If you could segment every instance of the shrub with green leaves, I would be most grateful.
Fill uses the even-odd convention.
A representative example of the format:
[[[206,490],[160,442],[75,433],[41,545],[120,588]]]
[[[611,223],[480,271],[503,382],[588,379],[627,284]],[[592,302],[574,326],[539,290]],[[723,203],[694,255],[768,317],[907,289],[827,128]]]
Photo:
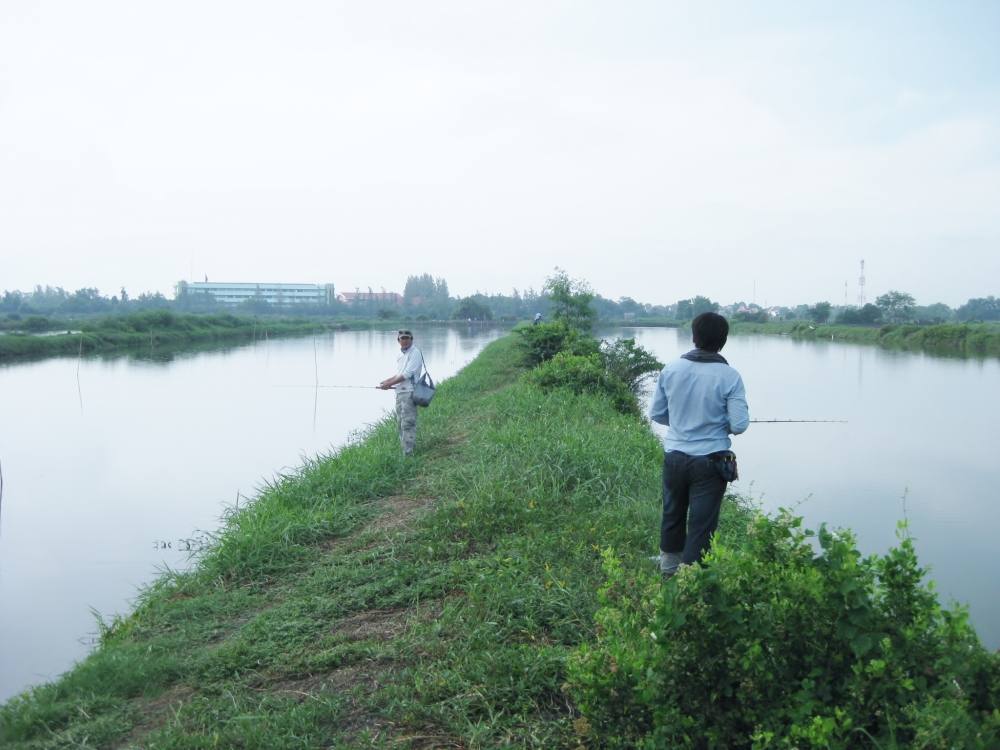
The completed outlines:
[[[529,380],[543,389],[568,388],[577,393],[597,393],[609,396],[616,409],[624,413],[639,414],[638,398],[643,379],[662,368],[662,364],[649,352],[635,343],[634,339],[620,339],[610,343],[603,340],[599,345],[596,340],[561,322],[557,322],[517,328],[526,360],[537,367],[529,373]]]
[[[590,334],[597,319],[597,312],[592,305],[595,295],[589,285],[583,280],[572,279],[565,270],[556,267],[554,274],[547,278],[543,293],[548,295],[552,308],[552,313],[556,321],[564,323],[572,328]]]
[[[51,330],[59,324],[43,316],[32,316],[26,317],[19,326],[21,330],[32,332],[38,332]]]
[[[601,357],[608,372],[624,382],[631,392],[638,395],[644,380],[651,375],[660,371],[664,365],[659,361],[647,350],[636,344],[634,338],[622,338],[612,342],[602,341],[600,347]]]
[[[596,353],[582,356],[561,351],[550,360],[538,366],[527,375],[529,381],[545,390],[556,388],[566,388],[576,393],[586,393],[603,394],[609,398],[619,412],[639,414],[639,407],[635,396],[624,383],[606,369],[600,355]]]
[[[581,646],[570,666],[569,687],[585,719],[577,727],[596,746],[655,748],[994,748],[1000,745],[1000,657],[983,650],[963,611],[943,609],[924,580],[909,538],[883,556],[861,557],[849,532],[820,530],[815,552],[811,532],[801,530],[801,520],[782,513],[776,520],[759,514],[750,525],[746,541],[732,548],[718,542],[702,566],[686,567],[665,585],[653,575],[629,573],[612,552],[605,552],[606,586],[602,589],[596,642]]]
[[[566,352],[577,355],[590,355],[598,352],[598,342],[594,339],[561,321],[520,327],[515,330],[519,335],[526,362],[530,367],[552,359],[558,352]]]

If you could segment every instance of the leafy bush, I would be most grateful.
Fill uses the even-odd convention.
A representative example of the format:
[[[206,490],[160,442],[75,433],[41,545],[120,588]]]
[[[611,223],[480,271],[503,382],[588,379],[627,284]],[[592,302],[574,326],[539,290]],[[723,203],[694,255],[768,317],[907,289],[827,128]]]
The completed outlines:
[[[602,341],[600,347],[600,351],[604,365],[607,371],[622,381],[632,393],[637,395],[643,382],[648,376],[661,370],[664,366],[650,352],[635,343],[634,339],[623,339],[610,343]]]
[[[544,389],[567,388],[576,393],[597,393],[607,396],[619,412],[639,414],[638,403],[634,395],[625,384],[606,369],[599,353],[579,355],[561,351],[550,360],[540,365],[528,374],[529,381]]]
[[[978,327],[969,333],[967,340],[967,351],[971,354],[1000,356],[1000,329],[993,327],[994,328],[985,327]]]
[[[515,330],[521,335],[522,349],[529,364],[538,366],[528,374],[529,380],[543,389],[568,388],[576,392],[602,393],[610,397],[616,409],[624,413],[639,414],[638,396],[643,379],[662,368],[662,364],[649,352],[635,343],[634,339],[621,339],[611,343],[603,340],[599,345],[593,338],[560,321],[523,327]]]
[[[145,332],[173,327],[178,323],[179,319],[175,314],[167,310],[146,310],[126,317],[125,321],[134,331]]]
[[[983,650],[963,611],[943,610],[923,580],[911,542],[907,539],[884,556],[861,557],[849,532],[819,531],[817,554],[799,520],[784,514],[775,519],[757,516],[739,548],[717,543],[703,566],[686,567],[665,586],[650,574],[629,574],[610,550],[605,553],[606,586],[602,590],[596,643],[581,646],[570,665],[569,687],[584,717],[576,726],[593,744],[607,747],[736,748],[986,748],[1000,746],[1000,657]]]
[[[45,317],[41,316],[28,316],[23,322],[20,327],[23,331],[38,332],[50,330],[56,324]]]
[[[571,328],[587,333],[591,331],[597,318],[597,311],[591,306],[595,296],[587,282],[571,279],[566,271],[557,267],[554,274],[547,279],[543,292],[547,294],[551,302],[553,315],[556,321],[567,324]]]
[[[585,335],[563,322],[554,322],[522,327],[515,329],[520,336],[526,362],[530,367],[552,359],[559,351],[579,355],[589,355],[598,352],[598,344],[592,337]]]

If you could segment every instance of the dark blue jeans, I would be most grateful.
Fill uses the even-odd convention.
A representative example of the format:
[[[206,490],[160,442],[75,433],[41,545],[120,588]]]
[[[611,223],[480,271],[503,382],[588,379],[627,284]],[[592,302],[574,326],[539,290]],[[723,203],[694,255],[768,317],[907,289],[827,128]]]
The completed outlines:
[[[718,474],[710,459],[706,456],[692,456],[676,451],[665,452],[663,470],[663,510],[661,524],[660,550],[669,553],[680,553],[684,564],[696,563],[709,548],[712,536],[718,525],[721,504],[727,484]]]

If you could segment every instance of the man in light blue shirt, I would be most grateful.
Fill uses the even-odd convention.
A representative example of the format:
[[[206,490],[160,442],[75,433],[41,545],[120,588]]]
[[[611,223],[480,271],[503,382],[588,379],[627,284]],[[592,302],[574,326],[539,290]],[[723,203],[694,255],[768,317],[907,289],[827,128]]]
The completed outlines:
[[[674,574],[680,565],[697,562],[709,548],[712,535],[717,528],[722,499],[727,485],[725,467],[736,465],[723,463],[732,457],[730,434],[742,434],[750,423],[744,385],[740,376],[719,353],[728,338],[728,321],[717,313],[703,313],[692,320],[692,337],[697,348],[665,366],[659,376],[650,408],[650,419],[669,427],[664,437],[663,498],[659,563],[662,572],[668,577]]]

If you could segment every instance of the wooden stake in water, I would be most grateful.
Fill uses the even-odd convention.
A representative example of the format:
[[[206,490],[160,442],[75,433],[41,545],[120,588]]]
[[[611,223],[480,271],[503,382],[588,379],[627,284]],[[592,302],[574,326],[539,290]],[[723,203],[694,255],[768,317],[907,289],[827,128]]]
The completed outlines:
[[[314,402],[313,425],[314,434],[316,429],[318,406],[318,391],[319,387],[318,368],[318,357],[316,337],[314,336],[313,340],[314,346],[314,369],[315,381]]]
[[[81,412],[83,415],[83,409],[82,390],[80,380],[80,367],[82,359],[83,339],[83,334],[81,331],[79,345],[78,361],[76,371],[76,379],[78,387],[78,396]]]

